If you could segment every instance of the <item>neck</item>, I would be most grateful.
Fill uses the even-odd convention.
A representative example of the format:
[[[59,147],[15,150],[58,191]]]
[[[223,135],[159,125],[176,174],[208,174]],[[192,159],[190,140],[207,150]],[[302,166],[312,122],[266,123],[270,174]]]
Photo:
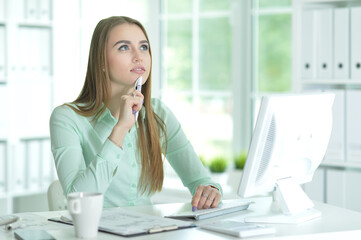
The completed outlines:
[[[112,86],[112,90],[111,97],[108,107],[112,115],[116,118],[120,117],[119,116],[120,109],[121,97],[124,95],[128,95],[132,94],[134,90],[134,86],[121,86],[123,87],[117,86]]]

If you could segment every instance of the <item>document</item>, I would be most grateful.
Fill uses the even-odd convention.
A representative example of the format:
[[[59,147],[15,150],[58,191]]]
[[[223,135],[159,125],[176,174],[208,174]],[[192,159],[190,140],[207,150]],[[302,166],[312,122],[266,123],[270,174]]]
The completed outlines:
[[[196,227],[192,222],[188,222],[174,219],[163,218],[158,216],[154,216],[140,213],[120,208],[112,208],[110,209],[104,209],[102,215],[99,226],[99,231],[110,233],[122,236],[133,236],[156,233],[159,232],[175,230],[193,227]],[[51,221],[60,222],[68,224],[72,224],[70,215],[66,216],[63,216],[59,218],[54,218],[48,219]]]

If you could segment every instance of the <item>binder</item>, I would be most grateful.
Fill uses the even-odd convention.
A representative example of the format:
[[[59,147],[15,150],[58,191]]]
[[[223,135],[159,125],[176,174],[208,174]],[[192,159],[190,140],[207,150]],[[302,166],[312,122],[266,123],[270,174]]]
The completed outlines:
[[[4,0],[6,5],[6,17],[14,19],[21,21],[25,19],[26,11],[25,9],[26,1],[27,0],[17,1]]]
[[[25,145],[22,141],[18,144],[12,144],[11,146],[12,158],[14,159],[11,159],[12,164],[12,168],[13,188],[14,192],[18,192],[18,193],[22,192],[26,189],[25,182],[25,168],[26,170],[25,159],[26,154],[25,149]]]
[[[32,46],[29,50],[29,55],[30,55],[27,59],[28,65],[30,65],[30,70],[29,75],[32,77],[39,77],[40,75],[41,64],[40,61],[40,55],[43,50],[40,45],[41,41],[40,36],[41,28],[28,28],[28,46]]]
[[[326,180],[326,201],[328,204],[335,205],[341,207],[345,207],[345,170],[333,169],[330,168],[325,170],[327,175]]]
[[[315,29],[314,16],[314,11],[310,10],[306,10],[302,12],[302,33],[301,48],[302,60],[301,73],[302,79],[314,79],[315,69],[315,37],[314,33]]]
[[[360,29],[361,23],[361,7],[354,7],[349,11],[351,11],[351,15],[350,19],[351,29],[350,34],[351,32],[351,78],[361,80],[361,33]]]
[[[21,76],[26,76],[30,73],[31,53],[31,48],[33,47],[32,44],[30,36],[29,29],[26,27],[20,27],[19,30],[19,39],[18,37],[19,45],[18,58],[19,60],[17,64],[18,74]]]
[[[10,127],[10,117],[5,117],[10,115],[9,106],[9,90],[7,87],[7,85],[1,85],[0,83],[0,111],[2,116],[4,116],[4,117],[0,117],[0,138],[2,139],[6,139],[8,136],[9,131]]]
[[[361,211],[361,203],[360,205],[361,199],[361,191],[355,190],[355,185],[356,185],[361,182],[361,172],[357,171],[347,171],[345,174],[346,183],[345,186],[345,208],[357,211]]]
[[[37,0],[25,0],[25,16],[26,20],[30,20],[32,21],[37,19],[38,17],[38,9]]]
[[[333,63],[334,69],[334,79],[349,79],[349,55],[350,51],[349,46],[349,8],[336,8],[334,11],[334,34],[333,32],[334,38],[334,65]]]
[[[39,19],[42,21],[49,21],[51,18],[51,4],[50,0],[39,0]]]
[[[327,150],[325,154],[324,161],[334,161],[341,162],[345,161],[344,154],[345,156],[345,128],[344,130],[345,122],[344,118],[345,114],[345,94],[344,90],[333,90],[330,92],[335,93],[335,98],[332,111],[333,123],[332,131]]]
[[[23,142],[25,143],[27,156],[24,157],[26,157],[27,165],[26,163],[27,188],[30,190],[38,190],[40,185],[40,145],[38,140],[27,140]]]
[[[39,49],[38,53],[39,55],[39,67],[40,75],[45,76],[47,76],[46,77],[51,75],[50,69],[51,61],[50,55],[51,51],[51,43],[50,45],[51,38],[50,33],[50,29],[46,28],[41,28],[43,29],[39,29],[39,39],[37,45],[38,43]]]
[[[6,57],[6,53],[5,42],[6,44],[5,38],[6,40],[5,31],[5,27],[1,25],[0,26],[0,82],[1,82],[5,80],[5,67]]]
[[[317,41],[317,45],[316,49],[317,53],[316,68],[317,74],[317,78],[322,79],[331,79],[332,75],[332,44],[333,44],[332,39],[332,33],[333,27],[332,23],[333,17],[333,13],[332,9],[319,9],[321,10],[316,10],[315,14],[316,18],[316,29],[317,35],[316,37]]]
[[[5,0],[0,0],[0,21],[4,19],[5,19]]]
[[[6,180],[7,173],[6,169],[7,169],[6,165],[7,155],[7,146],[6,141],[0,141],[0,193],[3,192],[5,192],[6,188]]]
[[[325,183],[324,178],[325,180],[325,169],[321,168],[318,168],[315,172],[313,176],[312,181],[305,184],[304,185],[304,190],[309,197],[311,199],[314,201],[325,202],[324,193],[325,195],[325,188],[324,190]]]
[[[361,110],[360,106],[361,100],[361,90],[347,90],[346,93],[346,142],[347,146],[346,151],[347,161],[354,162],[361,162],[361,122]]]

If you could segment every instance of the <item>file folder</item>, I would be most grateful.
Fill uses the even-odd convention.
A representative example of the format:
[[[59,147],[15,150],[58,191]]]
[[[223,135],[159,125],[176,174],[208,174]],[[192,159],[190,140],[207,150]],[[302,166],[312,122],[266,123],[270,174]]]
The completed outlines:
[[[5,19],[5,0],[0,0],[0,21],[4,19]]]
[[[334,65],[334,79],[349,79],[349,55],[350,51],[349,46],[349,8],[336,8],[334,11]]]
[[[333,119],[332,127],[332,131],[330,139],[326,153],[324,159],[327,161],[332,161],[343,162],[345,153],[345,114],[345,90],[332,90],[331,92],[335,94],[335,98],[332,111]]]
[[[7,171],[6,167],[7,151],[7,146],[6,141],[0,141],[0,193],[5,192],[6,188],[6,181]]]
[[[6,43],[5,39],[6,39],[5,31],[5,27],[1,25],[0,26],[0,82],[4,81],[5,77],[5,71],[6,53]]]
[[[351,9],[351,18],[350,16],[351,22],[350,20],[351,28],[351,78],[361,80],[361,33],[360,29],[361,23],[361,7],[354,7],[352,8]]]
[[[314,11],[310,10],[305,10],[302,14],[302,31],[301,48],[302,60],[301,73],[302,79],[312,79],[314,78],[315,70],[315,43],[314,39],[315,37],[314,30],[315,26],[314,21]]]
[[[337,205],[335,206],[344,207],[345,205],[345,171],[337,169],[327,169],[326,172],[327,179],[326,182],[326,199],[328,204]]]
[[[317,78],[322,79],[332,79],[332,43],[333,45],[332,36],[332,31],[333,27],[332,26],[333,18],[332,9],[321,9],[316,11],[316,19],[317,37],[316,35],[317,43],[317,59],[316,63],[317,65],[316,69],[317,73]]]
[[[346,93],[346,137],[347,135],[346,141],[347,147],[346,151],[347,161],[357,162],[361,162],[361,122],[361,110],[360,106],[361,100],[361,90],[347,90]]]

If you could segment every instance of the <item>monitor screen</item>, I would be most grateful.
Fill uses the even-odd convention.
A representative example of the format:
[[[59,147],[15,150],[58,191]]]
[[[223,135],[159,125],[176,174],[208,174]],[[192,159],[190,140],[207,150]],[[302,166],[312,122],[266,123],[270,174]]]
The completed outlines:
[[[332,107],[334,98],[334,94],[330,93],[316,93],[310,94],[276,95],[263,97],[261,103],[258,116],[239,188],[237,193],[242,197],[250,197],[272,192],[283,214],[288,215],[297,214],[313,207],[311,200],[307,197],[299,185],[311,181],[315,171],[323,159],[327,148],[332,129]]]

